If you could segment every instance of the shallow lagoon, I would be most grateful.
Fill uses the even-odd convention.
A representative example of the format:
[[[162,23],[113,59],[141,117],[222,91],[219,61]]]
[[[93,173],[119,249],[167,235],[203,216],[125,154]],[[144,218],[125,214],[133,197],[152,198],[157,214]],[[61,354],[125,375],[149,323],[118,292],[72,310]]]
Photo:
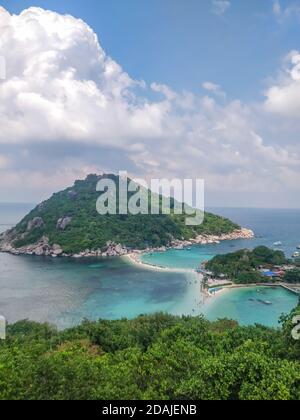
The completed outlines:
[[[0,254],[0,313],[6,317],[9,322],[27,318],[32,320],[53,322],[60,327],[66,327],[77,324],[85,318],[94,319],[116,319],[124,317],[132,318],[141,314],[151,313],[159,311],[182,314],[192,314],[193,310],[190,303],[193,296],[200,293],[200,286],[195,275],[187,273],[159,272],[144,269],[132,265],[121,259],[90,259],[86,260],[64,259],[58,259]]]
[[[280,287],[250,287],[248,288],[241,288],[225,290],[217,294],[215,297],[211,298],[209,303],[205,307],[203,311],[208,319],[213,320],[225,317],[236,320],[242,325],[252,325],[257,323],[272,327],[279,326],[279,319],[282,314],[289,313],[297,304],[298,300],[298,296]],[[261,301],[273,303],[271,305],[267,305]]]

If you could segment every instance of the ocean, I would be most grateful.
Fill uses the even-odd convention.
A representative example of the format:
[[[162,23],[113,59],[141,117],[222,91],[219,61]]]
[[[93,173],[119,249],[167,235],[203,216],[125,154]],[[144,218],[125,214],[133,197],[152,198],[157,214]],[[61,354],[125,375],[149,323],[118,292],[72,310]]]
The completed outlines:
[[[282,289],[249,288],[223,292],[207,301],[201,296],[198,276],[192,272],[156,271],[133,265],[122,258],[77,260],[69,259],[58,259],[0,254],[0,314],[5,316],[10,323],[22,319],[29,319],[41,322],[50,322],[63,329],[77,324],[84,319],[107,319],[132,318],[139,315],[162,311],[177,315],[199,315],[203,313],[210,320],[227,317],[238,320],[243,326],[259,323],[269,326],[277,326],[281,314],[289,312],[297,303],[299,297]],[[145,261],[155,264],[175,268],[195,268],[202,261],[219,253],[231,252],[237,249],[253,247],[261,244],[271,246],[278,241],[282,242],[282,249],[290,256],[300,242],[300,210],[234,209],[208,209],[232,219],[243,226],[254,230],[256,238],[249,241],[227,241],[218,245],[194,246],[191,251],[181,250],[172,250],[165,253],[153,253],[144,257]],[[3,231],[18,222],[33,206],[26,204],[0,204],[0,230]],[[265,306],[260,300],[269,300],[273,305]]]
[[[255,238],[251,240],[247,240],[225,241],[220,244],[214,244],[203,246],[193,246],[191,250],[169,250],[165,253],[152,253],[144,256],[143,261],[147,263],[174,268],[196,268],[204,261],[208,260],[217,254],[222,254],[246,248],[253,248],[257,246],[263,245],[284,251],[287,257],[291,257],[300,243],[300,210],[274,209],[248,209],[210,208],[209,211],[231,219],[243,227],[249,228],[253,230],[255,234]],[[273,244],[277,242],[281,242],[283,246],[277,247]]]

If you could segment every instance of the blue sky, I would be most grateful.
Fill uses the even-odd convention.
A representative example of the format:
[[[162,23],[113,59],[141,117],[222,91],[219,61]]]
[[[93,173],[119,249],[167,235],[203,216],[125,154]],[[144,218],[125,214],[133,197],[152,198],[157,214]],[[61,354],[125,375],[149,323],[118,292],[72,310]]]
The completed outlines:
[[[135,79],[143,79],[149,83],[159,80],[175,89],[185,89],[199,92],[203,82],[209,79],[221,85],[230,97],[245,100],[257,99],[265,87],[264,80],[274,73],[286,51],[297,49],[300,32],[298,17],[294,16],[280,23],[272,12],[273,0],[231,1],[231,6],[223,16],[213,13],[212,0],[126,0],[70,0],[18,1],[11,0],[0,2],[7,10],[17,13],[30,6],[38,6],[64,13],[69,13],[86,21],[98,34],[100,42],[107,52]],[[282,9],[295,2],[287,0],[281,0]]]
[[[277,207],[300,207],[300,147],[300,0],[112,0],[18,1],[0,1],[0,58],[6,61],[6,78],[0,81],[0,201],[32,202],[41,200],[92,172],[127,170],[131,176],[150,178],[204,178],[206,185],[206,197],[208,206]]]

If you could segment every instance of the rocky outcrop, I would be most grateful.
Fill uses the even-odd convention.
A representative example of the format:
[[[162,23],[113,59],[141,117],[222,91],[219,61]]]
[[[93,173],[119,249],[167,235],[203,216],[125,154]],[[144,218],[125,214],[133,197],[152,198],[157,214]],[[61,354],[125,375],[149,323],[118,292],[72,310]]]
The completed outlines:
[[[182,240],[176,240],[172,241],[171,246],[173,248],[182,248],[193,245],[198,244],[198,245],[217,244],[223,241],[228,240],[247,239],[251,239],[255,236],[253,231],[249,229],[243,228],[241,229],[237,229],[232,232],[227,234],[217,235],[198,235],[195,239],[180,241]]]
[[[5,252],[17,255],[32,255],[41,256],[60,257],[58,256],[80,258],[93,257],[113,257],[125,255],[129,253],[128,249],[120,244],[117,244],[113,242],[107,242],[106,246],[102,249],[91,250],[87,249],[77,254],[69,254],[65,253],[59,244],[50,245],[48,237],[44,236],[36,243],[17,248],[14,247],[13,243],[15,236],[15,231],[8,231],[0,236],[0,252]]]
[[[203,235],[196,238],[196,241],[205,244],[205,242],[205,241],[209,241],[207,242],[206,243],[211,243],[218,242],[226,240],[248,239],[253,239],[255,235],[253,231],[249,229],[243,228],[235,230],[232,232],[227,234],[223,234],[218,236],[212,235]]]
[[[5,233],[0,234],[0,251],[5,252],[11,252],[11,251],[13,248],[12,243],[16,235],[16,231],[13,229],[9,230],[4,232]]]
[[[59,230],[65,230],[68,225],[72,222],[72,217],[64,216],[66,217],[59,218],[57,222],[56,228]]]
[[[139,250],[135,250],[134,252],[139,253],[151,252],[155,251],[162,252],[166,251],[168,249],[183,249],[190,246],[195,245],[199,245],[218,244],[223,241],[227,240],[232,241],[230,240],[245,239],[253,239],[255,235],[253,231],[249,229],[243,228],[241,229],[237,229],[232,232],[227,234],[217,235],[200,235],[193,239],[187,240],[172,240],[169,246],[165,247],[153,248],[149,248],[143,251]]]
[[[35,218],[29,221],[27,225],[27,231],[32,231],[33,229],[40,228],[44,226],[44,222],[42,218],[40,217],[35,217]]]
[[[57,244],[51,245],[49,243],[49,237],[43,236],[39,241],[34,244],[28,245],[23,247],[15,248],[12,243],[8,239],[6,234],[6,237],[0,237],[0,252],[7,252],[16,255],[26,255],[47,256],[56,257],[62,255],[63,251],[61,247]]]
[[[37,243],[18,248],[13,247],[13,241],[16,236],[16,232],[12,230],[6,232],[0,236],[0,251],[11,253],[17,255],[32,255],[58,257],[58,256],[79,258],[98,257],[114,257],[123,256],[133,252],[140,253],[158,251],[162,252],[172,248],[183,249],[183,248],[198,244],[200,245],[215,244],[225,240],[250,239],[254,237],[253,231],[246,229],[240,229],[234,231],[231,233],[218,236],[212,235],[199,235],[197,238],[189,240],[173,240],[168,247],[150,248],[143,250],[134,250],[129,249],[123,245],[109,241],[103,249],[90,250],[88,249],[76,254],[69,254],[65,253],[59,244],[49,245],[49,237],[43,236]]]
[[[107,248],[105,252],[106,256],[110,257],[117,256],[126,255],[128,252],[127,248],[123,246],[120,244],[116,244],[112,242],[109,242],[105,245],[107,245]]]
[[[51,250],[52,255],[57,256],[59,256],[63,254],[63,251],[61,247],[59,246],[61,245],[54,244],[52,247],[52,252]]]
[[[104,248],[105,249],[90,250],[86,250],[77,254],[71,256],[75,258],[97,257],[114,257],[127,255],[130,251],[129,249],[120,244],[117,244],[113,242],[109,241]]]

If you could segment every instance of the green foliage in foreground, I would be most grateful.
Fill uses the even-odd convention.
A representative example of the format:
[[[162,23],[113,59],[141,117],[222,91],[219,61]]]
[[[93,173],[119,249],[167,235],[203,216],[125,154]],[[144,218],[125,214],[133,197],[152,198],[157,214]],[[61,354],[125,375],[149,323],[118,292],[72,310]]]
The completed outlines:
[[[204,224],[197,226],[185,226],[185,215],[175,215],[172,210],[175,201],[171,199],[171,214],[150,215],[110,215],[100,216],[96,210],[96,202],[102,193],[96,191],[96,185],[101,177],[94,175],[90,175],[84,180],[75,182],[74,186],[58,193],[54,194],[51,198],[35,208],[16,226],[16,232],[14,244],[17,248],[37,242],[44,235],[49,237],[51,244],[59,244],[66,253],[74,253],[88,249],[103,249],[108,241],[119,243],[128,247],[144,249],[149,246],[156,247],[168,245],[172,239],[191,239],[200,234],[210,234],[217,235],[230,233],[240,227],[227,219],[209,213],[205,214]],[[37,217],[42,218],[45,224],[41,227],[28,231],[27,226],[29,221]],[[63,230],[57,229],[57,220],[64,217],[71,217],[73,221]],[[113,175],[105,175],[104,177],[115,181],[118,186],[118,177]],[[151,199],[151,193],[145,189],[144,194],[148,195],[150,207]],[[162,209],[162,199],[160,195],[159,200]]]
[[[163,314],[158,314],[151,316],[142,316],[134,320],[85,322],[80,326],[60,333],[49,326],[23,321],[8,327],[8,340],[0,342],[0,399],[131,399],[240,400],[300,400],[300,343],[291,339],[291,317],[285,317],[283,330],[268,329],[262,326],[240,327],[233,321],[223,320],[211,323],[202,318],[179,318]]]
[[[217,276],[224,274],[237,283],[243,284],[252,283],[266,282],[266,278],[261,275],[256,270],[259,266],[270,267],[287,263],[286,257],[282,251],[275,251],[264,246],[259,246],[252,251],[248,250],[240,250],[236,252],[223,255],[218,255],[216,256],[206,264],[206,268],[211,271]]]

